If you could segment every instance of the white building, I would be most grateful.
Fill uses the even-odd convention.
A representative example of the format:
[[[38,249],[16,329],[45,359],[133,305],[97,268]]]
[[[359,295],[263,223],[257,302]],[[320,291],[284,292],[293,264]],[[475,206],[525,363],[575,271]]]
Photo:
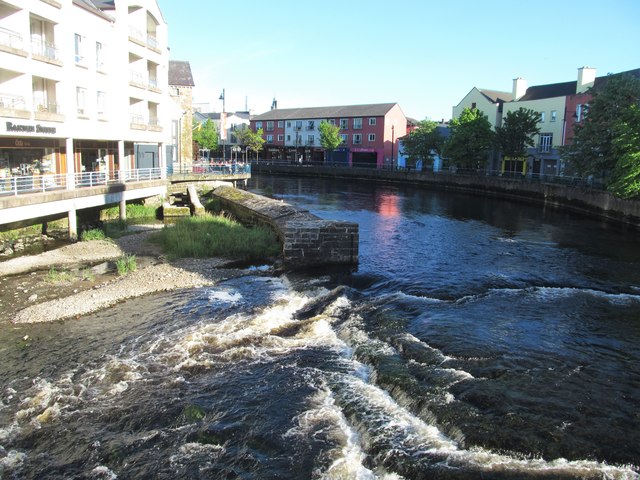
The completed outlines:
[[[11,176],[31,176],[100,171],[110,178],[119,172],[143,168],[161,168],[165,166],[165,151],[171,142],[171,125],[177,110],[169,96],[167,26],[155,0],[0,0],[0,190],[3,184],[1,179]]]

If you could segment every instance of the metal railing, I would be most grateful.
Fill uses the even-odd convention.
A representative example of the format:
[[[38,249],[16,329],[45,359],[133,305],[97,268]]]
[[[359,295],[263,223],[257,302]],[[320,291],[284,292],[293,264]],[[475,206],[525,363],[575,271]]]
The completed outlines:
[[[87,188],[117,183],[135,182],[162,179],[162,168],[148,168],[122,171],[104,172],[83,172],[71,174],[49,174],[26,176],[15,176],[0,178],[0,196],[9,196],[66,190],[73,184],[76,188]]]
[[[57,47],[52,43],[40,40],[32,40],[32,54],[42,56],[55,61],[59,61],[59,52]]]
[[[22,35],[20,33],[4,28],[0,28],[0,44],[8,47],[20,50],[24,49],[24,43]]]
[[[23,110],[25,109],[25,100],[23,96],[15,95],[14,94],[0,93],[0,108],[16,109]]]
[[[168,171],[169,175],[183,175],[187,174],[192,175],[219,175],[242,174],[251,174],[251,165],[247,163],[226,162],[218,161],[213,161],[208,163],[204,162],[191,164],[174,164],[170,166]]]

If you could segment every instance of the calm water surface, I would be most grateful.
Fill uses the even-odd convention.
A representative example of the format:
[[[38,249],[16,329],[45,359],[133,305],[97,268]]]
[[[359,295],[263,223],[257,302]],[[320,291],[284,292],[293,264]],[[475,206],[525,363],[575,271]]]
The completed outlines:
[[[83,319],[49,325],[5,326],[0,335],[0,478],[328,478],[393,479],[640,478],[640,251],[636,234],[595,221],[522,204],[419,189],[335,181],[259,177],[252,180],[249,187],[307,209],[323,218],[354,221],[360,224],[360,266],[351,274],[290,274],[276,277],[261,269],[248,269],[246,275],[214,286],[133,300]]]

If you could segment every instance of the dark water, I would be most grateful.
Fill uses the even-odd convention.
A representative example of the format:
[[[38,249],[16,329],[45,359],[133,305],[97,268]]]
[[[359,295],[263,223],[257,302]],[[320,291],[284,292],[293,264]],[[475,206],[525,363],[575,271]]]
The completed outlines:
[[[385,186],[263,177],[252,180],[249,187],[308,209],[322,218],[356,221],[360,226],[360,265],[357,273],[272,276],[258,269],[216,286],[138,299],[82,319],[50,325],[9,327],[0,333],[0,478],[326,478],[331,479],[640,478],[640,250],[636,234],[590,220],[536,207],[455,194]]]

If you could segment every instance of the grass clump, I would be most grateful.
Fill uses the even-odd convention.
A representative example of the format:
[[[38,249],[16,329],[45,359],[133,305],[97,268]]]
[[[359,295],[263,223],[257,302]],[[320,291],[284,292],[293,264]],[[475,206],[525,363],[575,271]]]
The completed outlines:
[[[55,283],[70,282],[74,280],[73,275],[69,271],[63,270],[57,270],[52,266],[49,270],[45,278],[46,282]]]
[[[119,276],[124,276],[128,274],[137,270],[137,263],[135,255],[124,254],[121,258],[116,261],[116,268]]]
[[[156,211],[157,207],[150,205],[146,205],[135,203],[126,203],[126,215],[127,219],[152,218],[156,218]],[[120,218],[120,214],[119,205],[102,210],[99,217],[103,220],[116,220]]]
[[[83,241],[87,241],[104,240],[106,237],[105,232],[101,229],[96,228],[94,229],[87,230],[81,233],[80,240]]]
[[[268,228],[260,227],[248,228],[224,216],[207,215],[180,219],[174,226],[165,228],[160,232],[156,241],[163,247],[170,257],[177,258],[189,257],[196,258],[203,258],[216,256],[230,258],[248,260],[263,260],[279,255],[281,248],[279,242],[274,232]]]

